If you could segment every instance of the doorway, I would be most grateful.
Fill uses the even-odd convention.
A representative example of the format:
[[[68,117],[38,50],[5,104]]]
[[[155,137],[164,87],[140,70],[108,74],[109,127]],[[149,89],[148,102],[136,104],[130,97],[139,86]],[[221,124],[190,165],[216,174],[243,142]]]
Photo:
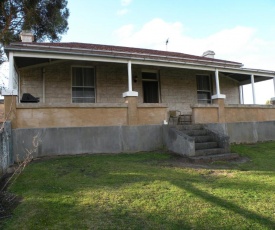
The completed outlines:
[[[159,103],[159,84],[158,77],[157,73],[151,72],[142,72],[142,78],[143,96],[143,102],[146,103]]]

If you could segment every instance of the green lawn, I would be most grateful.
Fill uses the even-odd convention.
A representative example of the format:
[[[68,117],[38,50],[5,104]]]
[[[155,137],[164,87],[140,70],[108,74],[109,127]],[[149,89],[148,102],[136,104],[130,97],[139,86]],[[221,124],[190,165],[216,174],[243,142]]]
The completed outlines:
[[[253,145],[240,145],[232,146],[232,150],[250,158],[248,163],[225,163],[221,162],[207,165],[207,169],[183,167],[173,163],[176,158],[166,153],[150,153],[107,155],[91,155],[67,157],[60,157],[31,163],[9,189],[12,192],[23,198],[22,202],[16,209],[12,218],[7,220],[4,224],[3,229],[119,229],[275,229],[275,142]]]

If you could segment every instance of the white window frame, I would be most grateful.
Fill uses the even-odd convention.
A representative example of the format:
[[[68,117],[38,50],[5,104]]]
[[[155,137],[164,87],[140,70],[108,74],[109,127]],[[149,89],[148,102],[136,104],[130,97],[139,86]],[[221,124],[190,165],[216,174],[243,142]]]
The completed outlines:
[[[94,88],[95,98],[94,96],[95,101],[93,102],[88,103],[88,104],[92,104],[97,102],[97,93],[96,76],[96,71],[95,66],[90,66],[76,65],[72,65],[71,68],[71,89],[70,87],[71,91],[71,103],[76,104],[82,104],[84,103],[79,103],[73,102],[73,90],[72,90],[74,86],[73,85],[73,68],[89,68],[93,69],[94,73]],[[92,87],[87,87],[90,88]]]
[[[201,99],[199,100],[198,97],[197,97],[197,101],[199,104],[199,101],[203,101],[207,101],[207,103],[207,104],[212,104],[212,98],[211,100],[212,92],[212,82],[211,75],[207,74],[196,74],[196,83],[197,91],[196,89],[197,93],[197,96],[198,96],[198,92],[203,92],[210,93],[210,98],[206,100]],[[208,90],[198,90],[197,83],[198,85],[197,80],[197,76],[208,76],[210,89]],[[208,102],[209,100],[211,102],[209,103]]]

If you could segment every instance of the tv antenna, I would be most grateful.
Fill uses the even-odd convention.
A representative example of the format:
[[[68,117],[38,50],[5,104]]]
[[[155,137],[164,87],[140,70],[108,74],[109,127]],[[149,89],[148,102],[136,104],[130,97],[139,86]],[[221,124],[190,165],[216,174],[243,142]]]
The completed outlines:
[[[167,37],[166,44],[166,52],[168,49],[169,37],[168,39]]]

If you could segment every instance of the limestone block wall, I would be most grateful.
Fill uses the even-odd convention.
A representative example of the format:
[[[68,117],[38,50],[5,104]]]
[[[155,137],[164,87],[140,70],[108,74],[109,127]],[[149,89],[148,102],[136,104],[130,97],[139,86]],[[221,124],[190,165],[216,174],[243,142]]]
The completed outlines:
[[[122,93],[128,91],[128,79],[127,64],[121,64],[101,63],[97,63],[96,70],[96,102],[101,103],[122,103],[124,102],[124,98],[122,97]]]
[[[71,103],[71,69],[67,62],[63,62],[65,63],[56,64],[45,68],[45,103]]]
[[[21,98],[23,93],[29,93],[36,97],[38,97],[42,98],[43,96],[43,86],[42,69],[40,68],[36,68],[32,69],[19,70],[20,76],[20,98]]]
[[[43,80],[44,86],[45,103],[53,104],[58,103],[70,104],[72,95],[71,82],[71,66],[95,67],[96,77],[96,103],[125,103],[121,93],[128,91],[128,77],[127,64],[109,63],[78,61],[65,61],[41,67],[20,70],[20,98],[25,93],[31,93],[36,97],[40,97],[40,103],[43,103]],[[212,81],[213,94],[215,94],[215,88],[214,73],[207,71],[168,68],[160,67],[136,65],[132,65],[132,75],[137,81],[133,83],[133,90],[139,92],[138,103],[143,103],[142,74],[143,71],[155,71],[159,76],[160,103],[164,103],[168,105],[169,110],[179,110],[184,113],[192,113],[190,105],[197,104],[197,93],[196,74],[210,74]],[[220,74],[220,83],[221,93],[226,95],[226,104],[239,104],[239,92],[238,83]],[[44,80],[43,77],[43,69],[44,71]]]
[[[196,105],[192,107],[192,118],[194,123],[204,123],[202,124],[211,123],[224,123],[245,122],[256,122],[275,121],[275,106],[269,105],[227,105],[221,106],[223,105],[212,104],[214,105]]]
[[[225,103],[228,104],[239,104],[240,102],[239,90],[239,86],[238,82],[235,81],[227,77],[226,77],[222,74],[220,74],[220,79],[219,77],[220,85],[220,89],[221,93],[226,95],[226,98]]]
[[[169,69],[167,68],[160,71],[161,98],[163,103],[167,103],[170,110],[178,110],[184,113],[191,113],[190,105],[197,103],[197,94],[196,77],[195,72],[181,69]]]
[[[4,113],[5,115],[4,108],[4,104],[0,103],[0,123],[4,121]]]
[[[22,104],[17,107],[16,114],[17,120],[15,128],[31,128],[54,127],[74,127],[97,126],[108,126],[127,125],[127,108],[125,104],[114,104],[93,105],[84,107],[76,105],[64,106],[61,104],[58,106],[52,106],[48,104],[39,106],[40,105],[36,105]]]

